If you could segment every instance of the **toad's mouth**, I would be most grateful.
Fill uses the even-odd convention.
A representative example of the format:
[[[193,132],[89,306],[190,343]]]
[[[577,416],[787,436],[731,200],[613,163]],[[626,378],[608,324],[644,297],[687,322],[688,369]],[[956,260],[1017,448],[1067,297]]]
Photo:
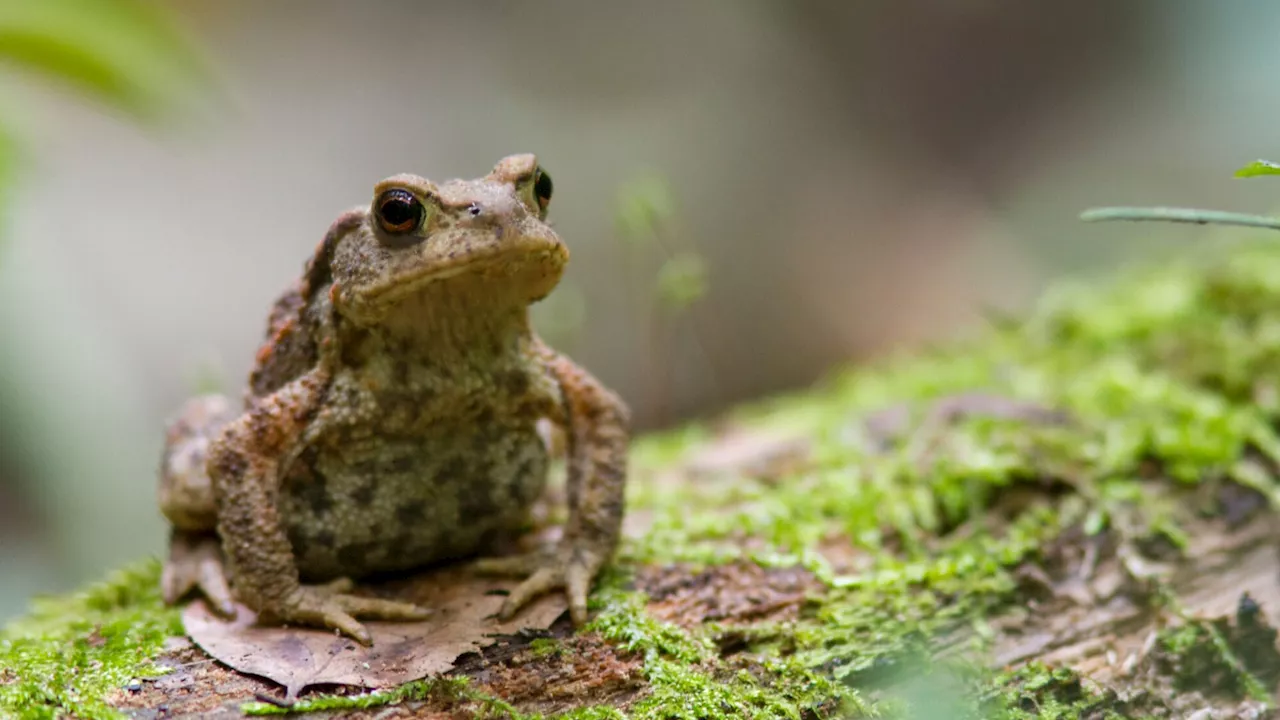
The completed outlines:
[[[540,249],[516,248],[487,249],[464,254],[422,267],[397,272],[377,283],[345,293],[347,304],[356,306],[351,309],[370,310],[385,309],[451,280],[473,280],[478,283],[511,285],[527,289],[534,297],[541,297],[551,290],[558,281],[568,254],[562,246],[548,246]]]

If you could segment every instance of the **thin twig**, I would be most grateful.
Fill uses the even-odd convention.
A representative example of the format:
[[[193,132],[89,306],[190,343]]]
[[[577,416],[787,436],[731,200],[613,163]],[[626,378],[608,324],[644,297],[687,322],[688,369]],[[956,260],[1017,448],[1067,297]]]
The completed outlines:
[[[1163,207],[1140,208],[1136,207],[1107,207],[1090,209],[1082,213],[1080,219],[1088,222],[1099,221],[1156,221],[1239,226],[1280,230],[1280,218],[1219,211],[1187,208]]]

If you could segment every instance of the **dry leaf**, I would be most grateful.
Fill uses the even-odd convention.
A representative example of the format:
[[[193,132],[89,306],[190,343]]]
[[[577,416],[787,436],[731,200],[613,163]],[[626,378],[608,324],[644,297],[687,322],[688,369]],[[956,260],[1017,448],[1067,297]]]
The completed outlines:
[[[376,688],[394,686],[452,669],[458,656],[492,644],[494,635],[509,635],[526,628],[547,629],[567,608],[562,592],[553,592],[532,603],[510,622],[500,623],[494,617],[504,598],[494,591],[512,590],[518,581],[480,577],[458,566],[426,573],[396,584],[393,597],[418,603],[435,611],[428,620],[410,623],[366,622],[374,643],[368,648],[333,632],[318,629],[256,625],[253,611],[238,605],[236,620],[227,621],[211,613],[201,601],[192,602],[183,612],[184,627],[192,640],[211,656],[238,671],[270,679],[286,687],[286,700],[292,700],[304,688],[322,683]]]

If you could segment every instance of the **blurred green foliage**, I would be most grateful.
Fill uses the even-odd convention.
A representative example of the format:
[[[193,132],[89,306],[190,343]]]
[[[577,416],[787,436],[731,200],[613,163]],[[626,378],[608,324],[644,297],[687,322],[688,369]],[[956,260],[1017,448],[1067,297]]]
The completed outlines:
[[[1280,175],[1280,164],[1265,160],[1256,160],[1251,163],[1243,167],[1236,171],[1235,176],[1244,178],[1267,175]]]
[[[675,200],[668,182],[661,176],[650,172],[638,175],[622,185],[617,195],[615,221],[619,236],[630,245],[644,247],[656,240],[661,233],[664,225],[668,223],[675,214]]]
[[[662,333],[692,305],[706,294],[708,287],[707,266],[700,253],[677,242],[679,234],[672,229],[677,219],[677,202],[668,180],[661,174],[651,171],[641,171],[619,185],[613,205],[616,237],[623,249],[624,266],[620,273],[627,281],[626,293],[643,316],[636,319],[638,326],[649,327],[651,333]],[[581,288],[567,282],[534,309],[540,332],[558,346],[570,349],[580,336],[587,317],[588,305]]]
[[[670,420],[668,403],[676,393],[673,377],[674,362],[671,350],[677,346],[676,335],[682,324],[693,323],[692,308],[709,291],[708,266],[701,252],[689,242],[681,224],[676,194],[666,176],[650,171],[638,173],[620,187],[615,205],[615,227],[624,248],[622,274],[627,280],[627,289],[637,313],[633,326],[645,329],[649,339],[648,393],[654,398],[654,420],[659,424]],[[693,328],[693,341],[701,350],[698,328]]]
[[[683,251],[667,259],[659,270],[657,281],[659,299],[663,306],[672,312],[678,312],[690,306],[706,293],[708,284],[706,264],[701,256],[693,252]]]
[[[660,307],[678,314],[702,297],[707,292],[707,268],[701,254],[688,247],[672,247],[672,240],[679,235],[671,230],[677,218],[677,203],[669,182],[662,176],[650,172],[637,175],[620,187],[616,204],[615,223],[619,236],[631,251],[630,264],[633,268],[647,267],[652,259],[653,249],[657,247],[661,265],[652,281],[653,298]]]
[[[580,287],[570,282],[563,282],[554,292],[534,306],[532,310],[540,333],[562,351],[572,352],[582,335],[582,331],[587,315],[587,299]]]
[[[14,179],[14,168],[17,164],[18,150],[17,145],[12,135],[4,127],[0,125],[0,228],[5,225],[7,221],[5,201],[12,187]],[[0,230],[0,240],[3,240],[3,232]]]
[[[152,123],[169,111],[183,92],[202,88],[208,75],[203,62],[160,5],[139,0],[0,0],[0,63],[64,85],[112,109],[122,111],[138,121]],[[20,140],[7,128],[8,118],[0,118],[0,212],[5,205],[22,155]]]

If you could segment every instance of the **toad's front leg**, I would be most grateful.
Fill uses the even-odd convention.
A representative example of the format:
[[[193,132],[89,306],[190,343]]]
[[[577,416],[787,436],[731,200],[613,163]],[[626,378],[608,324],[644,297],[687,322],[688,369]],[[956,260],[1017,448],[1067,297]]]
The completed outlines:
[[[587,621],[587,598],[592,581],[614,552],[619,538],[624,510],[629,412],[622,400],[586,371],[564,356],[540,344],[539,351],[547,368],[560,385],[564,399],[564,423],[568,442],[568,491],[569,517],[562,540],[551,557],[525,556],[484,560],[478,566],[484,572],[530,574],[508,597],[499,612],[499,619],[507,620],[537,596],[558,588],[565,588],[572,622],[580,626]]]
[[[414,605],[345,594],[351,583],[342,581],[322,586],[302,586],[292,550],[281,521],[278,500],[283,464],[299,450],[306,427],[317,420],[328,376],[316,369],[257,402],[254,407],[228,425],[211,446],[207,465],[216,498],[218,530],[227,559],[236,597],[257,612],[263,621],[325,627],[339,630],[366,645],[371,643],[370,634],[355,617],[401,620],[421,620],[429,612]]]

